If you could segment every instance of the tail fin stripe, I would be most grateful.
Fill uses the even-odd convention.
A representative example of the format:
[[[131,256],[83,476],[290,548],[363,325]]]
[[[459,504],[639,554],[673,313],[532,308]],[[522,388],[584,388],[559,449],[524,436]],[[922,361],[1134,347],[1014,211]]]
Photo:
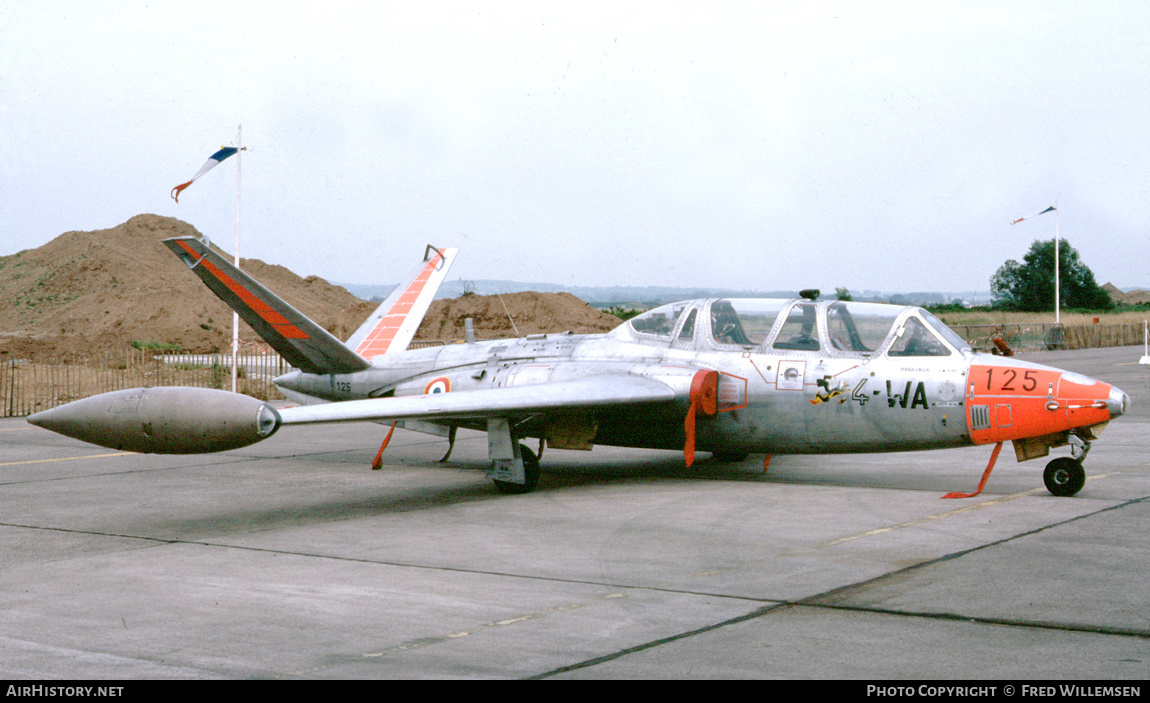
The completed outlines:
[[[253,294],[221,270],[208,261],[204,261],[207,268],[211,272],[234,293],[238,296],[264,320],[274,327],[287,338],[298,339],[309,339],[309,336],[281,315],[262,302]]]
[[[265,321],[274,327],[284,336],[291,339],[309,339],[309,336],[245,288],[208,260],[204,259],[201,263],[216,278],[240,298]],[[181,241],[179,245],[195,257],[197,253],[185,243]]]
[[[213,293],[236,312],[289,363],[307,374],[348,374],[370,368],[370,362],[356,354],[332,334],[308,318],[209,247],[206,241],[190,237],[179,237],[164,240],[164,244],[185,262]]]
[[[424,287],[443,259],[442,255],[437,249],[435,253],[395,303],[379,321],[376,326],[365,338],[356,350],[358,354],[367,358],[383,354],[387,352],[408,313],[412,309]]]

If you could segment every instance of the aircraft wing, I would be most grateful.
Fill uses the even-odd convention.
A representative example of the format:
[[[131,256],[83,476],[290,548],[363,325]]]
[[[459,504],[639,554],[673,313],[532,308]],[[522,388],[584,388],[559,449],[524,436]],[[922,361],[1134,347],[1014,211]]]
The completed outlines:
[[[676,394],[667,384],[652,378],[619,374],[606,374],[567,381],[543,383],[527,386],[348,401],[288,408],[278,410],[282,425],[355,421],[388,421],[406,419],[436,420],[519,416],[549,411],[588,409],[598,407],[672,402]]]
[[[290,364],[308,373],[321,374],[347,374],[370,368],[370,362],[346,346],[335,337],[257,282],[195,237],[178,237],[164,240],[164,244],[182,259],[211,290],[234,310]]]

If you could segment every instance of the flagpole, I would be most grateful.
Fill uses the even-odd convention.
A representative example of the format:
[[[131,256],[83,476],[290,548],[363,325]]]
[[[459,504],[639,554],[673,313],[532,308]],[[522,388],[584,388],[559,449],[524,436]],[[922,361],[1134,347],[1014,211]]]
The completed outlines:
[[[1011,222],[1011,225],[1036,217],[1051,211],[1055,211],[1056,215],[1055,254],[1055,265],[1054,276],[1055,298],[1054,302],[1056,319],[1056,324],[1060,325],[1060,234],[1059,230],[1060,216],[1060,212],[1057,206],[1051,206],[1034,215],[1020,218]]]
[[[1060,257],[1059,253],[1060,243],[1059,229],[1060,211],[1056,204],[1055,208],[1056,216],[1055,256],[1055,302],[1056,324],[1060,324]]]
[[[240,266],[240,234],[241,212],[241,171],[243,146],[242,141],[242,124],[237,127],[236,149],[237,167],[237,189],[234,261],[234,264],[238,270]],[[233,393],[237,392],[239,338],[238,337],[239,317],[237,312],[233,311],[232,360],[231,376]]]
[[[174,187],[171,191],[171,196],[176,203],[181,192],[191,186],[193,182],[231,156],[237,156],[236,236],[234,255],[234,264],[239,269],[240,259],[239,247],[240,237],[241,207],[241,190],[240,153],[245,149],[242,145],[242,124],[237,128],[236,147],[222,147],[210,157],[195,175],[188,181]],[[232,391],[237,392],[238,364],[238,337],[239,315],[233,311],[232,359]],[[205,246],[210,246],[207,235],[202,235]]]

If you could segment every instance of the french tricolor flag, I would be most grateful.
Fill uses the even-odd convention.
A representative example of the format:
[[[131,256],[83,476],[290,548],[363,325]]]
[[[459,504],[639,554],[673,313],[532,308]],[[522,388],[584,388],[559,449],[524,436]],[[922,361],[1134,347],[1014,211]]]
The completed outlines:
[[[231,147],[224,147],[212,155],[197,173],[187,182],[172,188],[171,196],[177,203],[179,194],[193,183],[197,179],[229,157],[237,153],[238,149]]]
[[[1056,207],[1051,206],[1046,209],[1040,212],[1030,216],[1020,218],[1010,223],[1012,225],[1016,224],[1025,220],[1033,218],[1051,211],[1056,211]]]

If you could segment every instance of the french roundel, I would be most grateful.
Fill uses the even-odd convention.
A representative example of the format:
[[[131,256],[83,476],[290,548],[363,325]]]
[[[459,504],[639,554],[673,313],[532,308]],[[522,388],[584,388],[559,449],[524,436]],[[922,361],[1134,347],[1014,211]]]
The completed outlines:
[[[425,394],[429,394],[446,393],[451,391],[451,380],[446,377],[438,377],[427,384],[424,391]]]

